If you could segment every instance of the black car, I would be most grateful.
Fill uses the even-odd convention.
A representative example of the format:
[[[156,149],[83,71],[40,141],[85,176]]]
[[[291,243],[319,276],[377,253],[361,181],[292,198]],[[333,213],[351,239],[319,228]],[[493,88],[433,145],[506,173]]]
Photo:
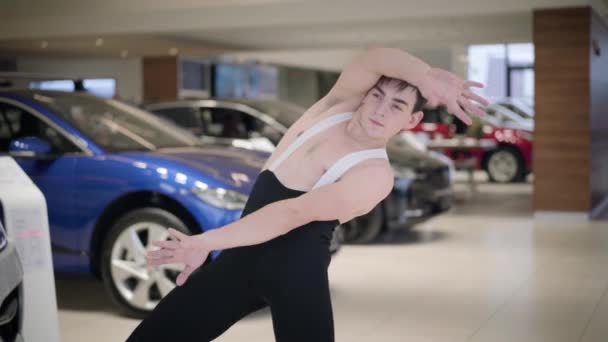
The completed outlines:
[[[451,185],[452,163],[448,158],[420,147],[414,137],[407,132],[392,139],[387,146],[387,152],[395,173],[395,183],[393,192],[382,202],[369,213],[354,219],[343,226],[345,242],[363,243],[372,241],[384,229],[408,228],[415,224],[426,220],[450,208],[452,199]],[[304,111],[301,107],[274,100],[228,99],[199,99],[160,103],[147,106],[146,109],[158,115],[192,131],[206,141],[246,148],[272,151],[289,126],[295,122]]]

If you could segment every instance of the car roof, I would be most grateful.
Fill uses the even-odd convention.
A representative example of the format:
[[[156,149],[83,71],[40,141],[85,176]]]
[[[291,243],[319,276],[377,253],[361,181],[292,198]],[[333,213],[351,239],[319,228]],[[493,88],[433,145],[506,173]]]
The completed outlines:
[[[306,109],[297,105],[283,101],[274,99],[249,99],[225,97],[210,97],[208,98],[193,98],[171,101],[166,101],[148,105],[146,108],[153,110],[170,105],[194,105],[200,101],[211,101],[226,102],[248,106],[258,111],[269,115],[283,124],[288,126],[292,124],[304,113]]]

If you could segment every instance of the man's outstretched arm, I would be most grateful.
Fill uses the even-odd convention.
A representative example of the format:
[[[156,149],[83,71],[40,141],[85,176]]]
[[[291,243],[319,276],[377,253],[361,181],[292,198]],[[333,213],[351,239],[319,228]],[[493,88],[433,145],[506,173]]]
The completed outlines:
[[[487,106],[487,101],[471,91],[469,87],[482,87],[483,85],[477,82],[463,80],[458,76],[448,71],[432,67],[416,57],[402,50],[393,48],[372,48],[354,58],[352,62],[347,65],[328,94],[315,105],[328,107],[346,101],[355,103],[362,100],[366,93],[374,86],[381,76],[390,77],[407,81],[419,89],[430,107],[444,105],[452,113],[467,124],[471,124],[472,120],[465,112],[473,113],[478,116],[486,115],[479,106]]]
[[[389,77],[404,80],[416,86],[420,86],[423,82],[425,76],[431,68],[428,64],[414,56],[402,50],[393,48],[372,48],[357,56],[347,65],[340,75],[336,83],[327,95],[328,102],[338,102],[353,99],[361,99],[374,86],[381,76]]]
[[[200,235],[202,244],[215,250],[262,243],[287,233],[291,230],[314,221],[323,221],[338,220],[343,223],[357,216],[363,215],[372,209],[392,191],[394,177],[392,169],[383,163],[363,165],[348,172],[338,181],[311,191],[297,197],[271,203],[250,214],[219,229],[215,229]],[[375,182],[363,181],[373,178]]]
[[[393,188],[393,172],[387,162],[359,166],[349,171],[338,181],[311,191],[297,197],[271,203],[219,229],[214,229],[198,235],[188,236],[170,228],[170,233],[176,240],[156,241],[152,243],[162,249],[148,252],[148,265],[158,265],[172,263],[183,263],[186,267],[176,280],[178,285],[183,284],[192,272],[203,263],[211,251],[258,244],[268,241],[313,221],[329,221],[338,220],[343,223],[368,212],[387,196]],[[362,181],[374,178],[374,182]]]

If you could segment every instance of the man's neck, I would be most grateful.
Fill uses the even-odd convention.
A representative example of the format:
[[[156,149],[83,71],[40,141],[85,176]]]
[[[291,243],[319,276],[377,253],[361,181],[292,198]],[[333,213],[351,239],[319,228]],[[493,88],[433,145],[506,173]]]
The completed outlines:
[[[352,119],[347,122],[346,129],[346,134],[349,139],[357,146],[364,149],[379,148],[386,148],[387,141],[383,139],[374,138],[367,135],[360,121],[360,115],[353,115]]]

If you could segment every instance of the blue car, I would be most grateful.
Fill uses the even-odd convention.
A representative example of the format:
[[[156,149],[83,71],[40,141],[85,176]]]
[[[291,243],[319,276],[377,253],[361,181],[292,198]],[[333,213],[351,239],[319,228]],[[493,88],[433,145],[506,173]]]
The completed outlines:
[[[151,241],[168,238],[167,228],[172,227],[191,234],[223,226],[239,218],[256,177],[269,154],[224,146],[205,145],[190,133],[139,109],[114,100],[100,98],[83,93],[28,90],[0,91],[0,152],[12,155],[45,195],[47,201],[55,270],[59,272],[91,272],[101,277],[113,301],[129,315],[141,317],[151,310],[163,296],[173,289],[179,266],[170,265],[145,269],[145,254]],[[213,251],[211,258],[215,258],[219,252]]]

